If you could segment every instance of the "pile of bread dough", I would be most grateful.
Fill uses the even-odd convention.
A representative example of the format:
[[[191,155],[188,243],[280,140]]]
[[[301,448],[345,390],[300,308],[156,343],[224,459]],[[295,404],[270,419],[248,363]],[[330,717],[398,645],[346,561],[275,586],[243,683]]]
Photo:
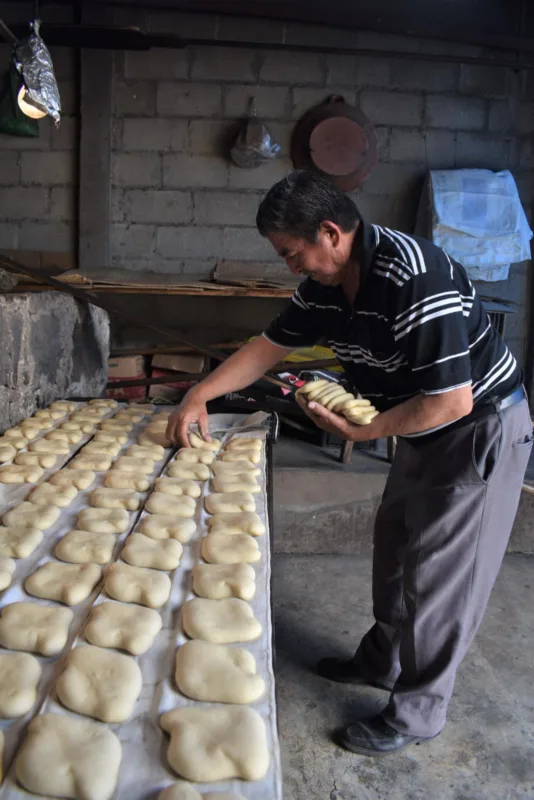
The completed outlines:
[[[296,395],[305,397],[308,402],[313,401],[333,412],[341,415],[353,424],[362,425],[368,425],[379,413],[369,400],[364,399],[360,395],[356,396],[348,392],[338,383],[324,379],[312,381],[305,384],[297,390]]]

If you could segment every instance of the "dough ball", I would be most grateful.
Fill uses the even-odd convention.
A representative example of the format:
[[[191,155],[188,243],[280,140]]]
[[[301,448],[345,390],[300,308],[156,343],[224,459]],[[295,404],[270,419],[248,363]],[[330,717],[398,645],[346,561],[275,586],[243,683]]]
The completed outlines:
[[[126,452],[126,456],[137,458],[150,459],[154,461],[161,461],[165,456],[165,452],[164,448],[158,445],[145,446],[139,445],[131,445]]]
[[[151,474],[154,470],[154,462],[152,459],[142,458],[137,458],[125,456],[122,456],[117,459],[113,465],[113,469],[125,472],[141,473],[147,475]]]
[[[202,556],[207,563],[220,564],[253,563],[257,562],[262,558],[258,545],[257,539],[247,534],[243,534],[209,533],[202,541]]]
[[[82,530],[71,530],[60,539],[55,548],[54,553],[55,557],[64,562],[79,564],[93,563],[103,565],[109,563],[112,557],[116,541],[115,536],[110,533],[93,533]]]
[[[137,413],[132,410],[130,411],[125,411],[119,412],[112,418],[116,421],[120,422],[124,422],[136,424],[143,420],[145,414]]]
[[[193,782],[213,782],[238,778],[248,781],[259,781],[266,775],[269,765],[269,755],[265,725],[260,715],[253,709],[233,706],[201,708],[193,707],[177,708],[163,714],[160,721],[161,726],[171,737],[167,754],[169,764],[177,774]]]
[[[153,431],[145,430],[139,435],[138,444],[142,446],[148,446],[157,445],[166,448],[172,447],[169,439],[166,438],[164,432],[158,431]]]
[[[182,645],[177,651],[176,660],[175,679],[178,689],[186,696],[201,702],[217,702],[239,704],[246,704],[256,702],[265,693],[265,683],[257,673],[256,661],[253,655],[245,649],[226,646],[200,640],[192,640]]]
[[[49,430],[55,426],[53,420],[33,417],[28,419],[21,421],[20,425],[21,429],[25,430],[26,428],[36,430]]]
[[[233,437],[226,445],[224,449],[228,451],[249,450],[253,449],[261,451],[263,443],[263,440],[259,438]]]
[[[231,598],[218,600],[195,598],[185,603],[182,614],[182,622],[185,633],[192,639],[201,639],[221,644],[227,644],[239,642],[253,641],[261,635],[261,625],[255,617],[251,606],[246,602],[237,598]]]
[[[26,579],[24,587],[26,592],[32,596],[64,603],[69,606],[77,605],[87,599],[101,578],[101,569],[93,564],[81,565],[65,564],[50,561],[45,563],[41,566]]]
[[[63,400],[58,400],[60,401],[55,401],[49,406],[49,410],[55,410],[62,411],[65,413],[69,413],[73,412],[76,408],[76,404],[74,402]]]
[[[113,421],[115,420],[111,419],[109,420],[103,420],[99,425],[99,429],[103,431],[115,431],[123,433],[130,432],[134,427],[133,423]]]
[[[19,453],[14,459],[14,464],[21,466],[38,466],[44,469],[49,469],[53,467],[57,460],[57,456],[52,454],[42,454],[27,452]]]
[[[40,410],[34,413],[34,419],[42,419],[47,421],[52,420],[57,420],[63,418],[66,414],[62,411],[55,409],[50,408],[45,410]]]
[[[13,527],[36,528],[41,531],[46,530],[53,526],[60,516],[61,510],[56,506],[44,506],[38,507],[31,503],[27,502],[23,502],[6,513],[3,517],[2,521],[6,527]]]
[[[50,477],[49,481],[52,485],[63,486],[72,486],[81,491],[88,489],[90,485],[94,482],[96,476],[94,472],[89,470],[62,469]]]
[[[16,718],[22,716],[31,710],[37,699],[37,689],[41,674],[41,666],[35,657],[26,653],[9,653],[0,655],[0,717],[7,718]]]
[[[128,538],[121,555],[124,561],[138,567],[146,567],[161,570],[173,570],[178,567],[183,550],[182,545],[174,539],[156,540],[139,533],[133,533]]]
[[[0,624],[0,646],[10,650],[16,650],[37,653],[46,657],[56,655],[62,651],[67,642],[69,628],[73,618],[73,613],[70,609],[43,605],[31,602],[16,602],[5,606],[1,609]]]
[[[214,481],[219,485],[226,485],[247,484],[247,486],[259,486],[259,482],[254,474],[244,471],[246,472],[234,473],[226,473],[216,474]],[[248,489],[245,491],[254,491]]]
[[[184,448],[176,453],[175,461],[193,464],[200,464],[211,465],[214,461],[216,457],[216,453],[213,451],[204,449]]]
[[[84,530],[93,533],[105,533],[120,534],[126,532],[130,525],[130,520],[128,512],[122,508],[86,508],[81,510],[78,516],[76,525],[78,530]]]
[[[118,402],[116,400],[107,398],[96,398],[88,401],[88,405],[92,407],[95,406],[99,406],[107,408],[115,408],[118,406]]]
[[[71,710],[83,715],[92,717],[107,723],[118,723],[127,720],[132,714],[142,687],[142,673],[134,659],[126,655],[90,645],[79,645],[69,652],[65,666],[56,683],[56,693],[62,704]]]
[[[256,589],[254,568],[245,563],[219,564],[209,564],[197,563],[192,571],[193,581],[193,591],[200,597],[216,600],[235,597],[248,601],[254,596]]]
[[[165,433],[167,429],[168,424],[168,420],[155,418],[153,417],[149,422],[145,430],[151,432]]]
[[[17,453],[17,449],[9,444],[4,444],[0,443],[0,464],[2,464],[13,460]]]
[[[105,583],[105,590],[109,597],[127,603],[135,603],[152,608],[160,608],[166,603],[170,596],[171,582],[168,576],[159,571],[129,565],[118,561],[107,568]]]
[[[70,469],[85,470],[97,472],[106,471],[110,469],[112,461],[109,457],[98,455],[79,455],[70,462],[66,467]]]
[[[43,540],[43,536],[40,530],[36,528],[14,527],[8,527],[0,526],[0,557],[17,558],[17,559],[24,558],[30,555]]]
[[[144,411],[145,415],[149,415],[153,413],[153,407],[151,403],[142,403],[130,402],[127,406],[127,410],[139,410]],[[160,413],[165,413],[164,411]]]
[[[43,469],[39,466],[33,465],[24,466],[10,464],[0,467],[0,483],[10,484],[37,483],[43,477],[44,473]]]
[[[243,511],[254,512],[256,507],[253,495],[247,492],[241,492],[221,493],[216,493],[208,495],[205,500],[205,507],[208,513],[212,514],[223,513],[237,513]]]
[[[242,533],[246,533],[255,536],[262,536],[265,532],[265,527],[261,519],[257,513],[249,512],[242,512],[238,513],[224,513],[216,514],[208,519],[208,523],[211,533],[218,533],[222,532],[227,534]]]
[[[97,432],[94,437],[93,441],[101,443],[116,443],[125,444],[128,440],[128,435],[124,433],[117,433],[107,431],[109,432]]]
[[[69,798],[73,800],[111,800],[116,787],[122,754],[121,745],[117,736],[103,725],[63,714],[46,713],[37,716],[31,722],[16,761],[15,768],[17,779],[26,790],[36,795]]]
[[[16,562],[12,559],[8,557],[0,557],[0,591],[2,591],[10,586],[11,584],[16,567]]]
[[[18,431],[12,435],[8,436],[8,432],[7,430],[1,438],[0,436],[0,445],[4,447],[12,447],[17,451],[26,448],[29,443],[29,439],[21,434],[23,433]]]
[[[95,430],[95,425],[89,422],[77,421],[68,421],[59,426],[59,430],[64,430],[70,432],[80,432],[80,431],[84,434],[92,434]]]
[[[192,480],[168,477],[161,477],[156,480],[155,485],[156,491],[166,494],[177,496],[187,496],[193,498],[198,498],[201,494],[200,486],[196,482]]]
[[[121,472],[119,471],[111,470],[106,474],[104,482],[105,487],[112,489],[129,489],[138,492],[146,492],[150,487],[150,480],[140,473]]]
[[[45,482],[33,489],[28,496],[28,501],[33,504],[39,506],[45,506],[52,505],[61,508],[69,506],[77,495],[78,491],[73,485],[58,485]]]
[[[117,456],[121,449],[121,444],[117,442],[109,443],[98,442],[91,441],[81,449],[81,453],[84,455],[93,455],[91,454],[104,455],[113,457]]]
[[[216,476],[239,474],[246,472],[252,476],[256,476],[261,474],[261,470],[255,466],[249,460],[238,460],[233,462],[223,461],[217,461],[211,466]]]
[[[113,602],[102,602],[92,608],[84,632],[85,638],[92,644],[101,647],[126,650],[134,655],[141,655],[150,649],[156,636],[162,628],[162,621],[159,613],[155,610],[131,604],[125,604]]]
[[[216,493],[233,493],[235,492],[256,494],[261,491],[261,486],[256,482],[247,482],[247,480],[237,481],[228,481],[223,477],[215,477],[213,483],[214,488]],[[234,478],[237,476],[226,476]],[[246,475],[242,476],[246,479]],[[253,477],[252,481],[256,481]]]
[[[159,492],[153,492],[148,499],[145,505],[145,509],[150,513],[159,514],[184,518],[189,518],[194,516],[196,508],[196,503],[192,498],[185,496],[177,497]]]
[[[78,431],[53,430],[48,433],[45,437],[46,440],[51,441],[58,441],[73,444],[79,443],[83,437],[82,433]]]
[[[208,480],[211,475],[210,471],[207,465],[203,464],[190,464],[183,462],[174,461],[169,466],[167,472],[170,477],[175,478],[201,481]]]
[[[91,506],[99,508],[114,508],[125,509],[129,511],[134,511],[138,509],[140,505],[140,501],[136,491],[125,489],[97,488],[92,491],[89,500]]]
[[[195,433],[189,433],[189,440],[192,448],[205,449],[210,450],[214,452],[218,452],[221,447],[221,442],[214,438],[210,441],[205,441],[202,437]]]
[[[153,514],[148,514],[142,518],[139,527],[139,531],[149,537],[156,540],[175,539],[182,544],[186,544],[190,541],[196,530],[196,523],[191,519],[176,519],[173,515]]]
[[[95,411],[90,412],[88,409],[87,411],[79,412],[71,416],[71,421],[74,422],[84,424],[88,424],[94,427],[100,424],[100,415]]]
[[[229,450],[224,452],[221,459],[225,462],[232,462],[244,460],[248,460],[253,464],[258,464],[261,460],[261,451],[256,449],[241,449],[237,450]]]

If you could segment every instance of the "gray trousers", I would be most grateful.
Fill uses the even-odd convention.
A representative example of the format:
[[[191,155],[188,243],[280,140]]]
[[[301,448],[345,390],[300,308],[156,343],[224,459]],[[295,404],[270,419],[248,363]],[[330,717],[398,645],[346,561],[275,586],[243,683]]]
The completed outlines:
[[[518,505],[523,478],[532,446],[532,426],[527,402],[523,402],[451,431],[433,435],[431,441],[400,439],[375,525],[373,576],[373,609],[376,622],[359,646],[355,659],[363,673],[393,689],[384,715],[388,723],[401,732],[426,737],[436,735],[444,725],[458,667],[470,645],[481,622],[506,549]]]

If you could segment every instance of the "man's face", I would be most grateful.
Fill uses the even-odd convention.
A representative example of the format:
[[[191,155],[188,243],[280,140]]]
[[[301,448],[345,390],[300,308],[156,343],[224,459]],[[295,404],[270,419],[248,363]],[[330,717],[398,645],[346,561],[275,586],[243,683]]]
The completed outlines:
[[[351,242],[352,238],[350,234],[345,234],[333,223],[325,222],[321,226],[315,242],[310,242],[305,239],[297,238],[285,233],[277,232],[268,235],[269,240],[278,254],[285,260],[292,274],[296,276],[309,277],[325,285],[337,285],[342,282],[348,260],[350,256]]]

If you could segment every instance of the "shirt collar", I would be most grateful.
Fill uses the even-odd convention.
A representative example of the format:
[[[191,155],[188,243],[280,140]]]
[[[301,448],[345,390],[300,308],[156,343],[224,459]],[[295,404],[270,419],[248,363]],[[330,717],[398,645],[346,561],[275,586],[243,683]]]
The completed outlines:
[[[368,276],[376,247],[378,243],[374,225],[367,223],[362,217],[355,242],[357,250],[355,254],[359,260],[361,272],[360,287],[364,284]]]

